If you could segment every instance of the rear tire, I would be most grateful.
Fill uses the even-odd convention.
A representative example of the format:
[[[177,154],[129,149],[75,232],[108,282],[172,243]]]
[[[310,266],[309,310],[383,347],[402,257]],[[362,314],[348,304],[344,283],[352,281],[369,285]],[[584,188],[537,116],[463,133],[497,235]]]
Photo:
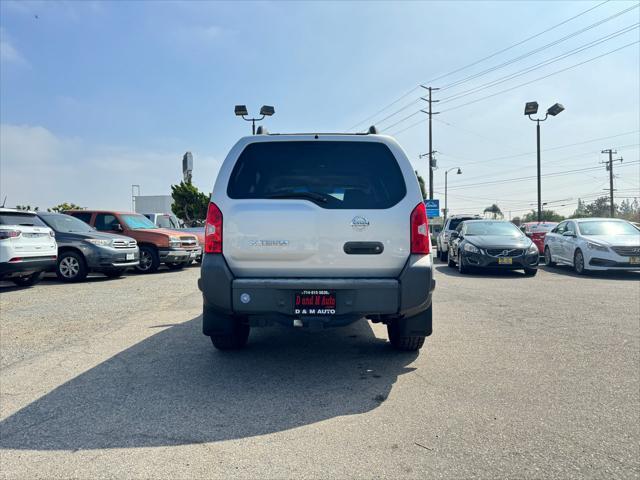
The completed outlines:
[[[33,286],[41,280],[44,272],[38,272],[27,276],[10,278],[15,285],[23,287]]]
[[[135,267],[138,272],[143,273],[152,273],[157,271],[160,265],[159,257],[157,250],[153,247],[144,245],[139,247],[140,253],[140,257],[139,264]]]
[[[59,280],[66,282],[79,282],[84,280],[87,276],[89,272],[83,255],[72,251],[67,251],[60,254],[56,265],[56,274]]]
[[[553,261],[551,253],[549,247],[547,247],[549,246],[545,247],[544,252],[545,262],[546,266],[552,267],[556,265],[557,264]]]
[[[404,351],[418,351],[423,345],[425,340],[425,336],[400,336],[400,329],[396,321],[387,325],[388,337],[393,348]]]
[[[447,255],[447,263],[448,267],[453,268],[457,267],[456,266],[456,263],[452,260],[450,255]]]
[[[210,336],[213,346],[219,350],[236,350],[244,348],[247,344],[251,326],[240,323],[239,319],[232,317],[233,321],[232,331],[227,334],[218,334]]]

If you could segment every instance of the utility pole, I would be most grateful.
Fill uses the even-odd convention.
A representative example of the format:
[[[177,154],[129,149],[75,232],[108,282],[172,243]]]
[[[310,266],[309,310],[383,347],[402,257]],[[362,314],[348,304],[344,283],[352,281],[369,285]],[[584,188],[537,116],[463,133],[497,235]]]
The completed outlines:
[[[610,149],[605,149],[600,152],[604,154],[608,154],[609,160],[605,162],[606,168],[609,172],[609,180],[610,186],[609,190],[610,194],[610,216],[612,219],[615,215],[614,199],[613,172],[613,163],[618,161],[622,162],[623,158],[613,159],[613,154],[617,154],[617,151]]]
[[[428,102],[429,107],[427,111],[421,110],[424,113],[428,114],[428,135],[429,149],[428,153],[429,157],[429,199],[433,199],[433,171],[434,167],[432,139],[432,116],[441,113],[439,112],[433,112],[432,104],[437,102],[440,100],[432,100],[432,91],[436,91],[440,88],[420,86],[428,91],[429,93],[427,98],[421,97],[422,100]]]

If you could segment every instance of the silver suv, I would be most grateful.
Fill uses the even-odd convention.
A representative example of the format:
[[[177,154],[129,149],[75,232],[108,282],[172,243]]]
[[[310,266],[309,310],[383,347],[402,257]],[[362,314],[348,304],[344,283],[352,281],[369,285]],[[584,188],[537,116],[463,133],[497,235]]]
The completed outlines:
[[[205,251],[198,285],[203,294],[203,331],[218,349],[242,348],[247,343],[250,327],[280,323],[288,326],[315,329],[346,325],[363,318],[386,324],[391,345],[402,350],[419,350],[432,331],[432,293],[434,286],[427,217],[418,182],[407,156],[393,138],[374,134],[320,134],[278,135],[261,134],[241,139],[231,150],[220,169],[209,204],[205,232]]]
[[[466,214],[448,216],[442,229],[436,237],[436,243],[437,257],[446,262],[448,255],[448,249],[451,232],[455,231],[460,224],[465,220],[472,220],[481,219],[484,218],[478,215]]]

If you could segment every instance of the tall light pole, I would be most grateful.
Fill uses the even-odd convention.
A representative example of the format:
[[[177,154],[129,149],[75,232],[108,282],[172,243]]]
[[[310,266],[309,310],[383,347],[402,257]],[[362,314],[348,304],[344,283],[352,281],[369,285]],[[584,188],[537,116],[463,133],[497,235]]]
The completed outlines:
[[[447,193],[448,181],[447,179],[449,171],[457,170],[456,174],[461,176],[462,172],[462,171],[460,167],[454,167],[447,170],[445,172],[445,201],[444,216],[444,220],[445,222],[448,214],[448,206],[447,199],[448,201]]]
[[[541,183],[541,159],[540,136],[540,122],[546,121],[549,115],[555,116],[564,110],[564,106],[558,102],[548,108],[544,118],[539,118],[535,119],[530,116],[537,113],[538,109],[538,102],[526,102],[524,114],[529,117],[529,119],[536,122],[537,144],[537,198],[538,208],[537,212],[538,222],[542,221]]]
[[[260,110],[260,117],[256,118],[246,118],[248,111],[246,105],[236,105],[234,109],[235,115],[242,117],[246,121],[252,122],[252,134],[255,135],[256,130],[255,125],[256,121],[261,121],[267,116],[272,116],[275,112],[274,107],[272,106],[263,105]]]

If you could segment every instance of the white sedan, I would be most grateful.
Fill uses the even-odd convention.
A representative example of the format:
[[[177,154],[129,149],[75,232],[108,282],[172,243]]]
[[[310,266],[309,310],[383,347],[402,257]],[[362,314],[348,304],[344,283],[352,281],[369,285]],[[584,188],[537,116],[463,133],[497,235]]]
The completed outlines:
[[[544,253],[546,264],[552,266],[557,263],[571,265],[578,274],[583,274],[590,270],[640,270],[640,231],[629,222],[621,219],[603,218],[583,218],[568,220],[560,223],[544,237]]]

